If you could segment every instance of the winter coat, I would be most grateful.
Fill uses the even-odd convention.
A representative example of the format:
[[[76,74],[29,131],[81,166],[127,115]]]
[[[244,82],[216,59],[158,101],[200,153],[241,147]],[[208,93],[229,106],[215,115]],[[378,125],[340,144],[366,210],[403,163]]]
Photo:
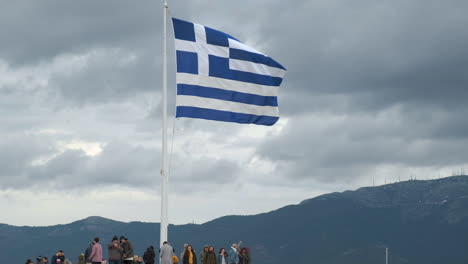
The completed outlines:
[[[204,248],[201,252],[199,257],[201,264],[205,264],[204,261],[206,253]]]
[[[228,264],[228,258],[227,254],[225,255],[223,255],[219,254],[217,259],[218,263],[218,264],[222,264],[222,260],[223,258],[225,259],[225,263]]]
[[[103,258],[102,251],[102,246],[98,243],[97,242],[93,245],[91,255],[89,257],[91,260],[91,262],[102,262]]]
[[[65,259],[65,257],[64,256],[60,256],[54,255],[51,259],[51,264],[63,264]],[[58,263],[57,260],[60,259],[60,260]]]
[[[249,255],[245,254],[245,255],[240,254],[242,255],[239,255],[239,264],[250,264],[250,259]]]
[[[150,248],[148,248],[146,252],[145,252],[143,256],[143,260],[145,263],[146,264],[154,264],[155,262],[155,254],[154,250],[153,250]]]
[[[173,248],[168,244],[164,244],[160,249],[160,255],[161,261],[160,259],[160,264],[172,264],[172,262]]]
[[[122,260],[123,252],[123,248],[119,246],[116,247],[114,244],[115,243],[112,243],[108,244],[108,260]]]
[[[130,241],[128,239],[127,241],[121,244],[121,246],[123,250],[123,259],[133,257],[134,255],[133,247]]]
[[[182,264],[189,264],[189,256],[190,254],[185,253],[183,259]],[[194,250],[192,250],[193,258],[193,264],[197,264],[197,259],[196,254]]]
[[[217,261],[217,257],[215,253],[213,252],[207,252],[204,257],[204,259],[203,263],[206,264],[218,264]]]
[[[89,257],[91,255],[92,247],[93,245],[91,244],[87,249],[86,247],[85,254],[85,262],[88,263],[92,262]]]
[[[229,250],[228,263],[229,264],[235,264],[239,263],[239,257],[236,249],[235,249],[231,247]]]

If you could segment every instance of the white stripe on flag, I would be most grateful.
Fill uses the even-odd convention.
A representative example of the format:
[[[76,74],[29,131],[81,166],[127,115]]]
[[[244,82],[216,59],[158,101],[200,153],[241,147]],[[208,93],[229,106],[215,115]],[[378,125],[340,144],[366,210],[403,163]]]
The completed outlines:
[[[176,73],[176,80],[178,84],[198,85],[201,86],[221,89],[239,92],[259,95],[264,96],[277,96],[279,88],[278,86],[267,86],[244,82],[237,81],[215,77],[198,75],[185,73]]]
[[[242,60],[230,59],[229,60],[229,65],[230,69],[235,70],[246,72],[249,72],[257,74],[266,75],[274,77],[278,77],[283,78],[286,72],[285,70],[279,68],[267,66],[267,65],[251,62]]]
[[[228,39],[230,49],[231,48],[233,48],[247,51],[263,55],[262,53],[249,46],[245,44],[240,42],[233,39]]]
[[[217,56],[222,57],[228,58],[229,56],[229,48],[227,47],[223,47],[209,44],[205,44],[201,45],[199,43],[195,42],[176,39],[175,40],[175,49],[178,50],[197,53],[202,53],[202,54],[206,53]]]
[[[279,117],[279,112],[278,107],[266,106],[260,106],[241,103],[208,98],[194,96],[178,95],[177,98],[177,106],[186,106],[217,110],[239,113],[250,114],[261,116],[268,116]]]

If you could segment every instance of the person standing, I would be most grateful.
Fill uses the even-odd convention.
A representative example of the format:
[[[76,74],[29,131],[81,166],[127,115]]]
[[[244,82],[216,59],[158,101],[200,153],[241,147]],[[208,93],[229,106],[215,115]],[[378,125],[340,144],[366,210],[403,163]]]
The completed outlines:
[[[51,260],[51,264],[63,264],[65,259],[64,252],[61,250],[60,250],[53,256],[52,256]]]
[[[239,258],[237,250],[237,245],[233,243],[229,251],[228,260],[228,264],[238,264],[239,262]]]
[[[246,248],[245,247],[241,249],[239,255],[239,264],[250,264],[250,257],[248,252]]]
[[[228,264],[227,261],[227,255],[228,257],[226,250],[223,248],[221,248],[219,252],[218,259],[218,264]]]
[[[85,256],[83,252],[82,255],[81,253],[78,257],[78,261],[77,264],[85,264]]]
[[[201,264],[205,264],[204,261],[206,253],[207,254],[209,246],[207,245],[206,244],[201,252],[199,257]]]
[[[121,246],[123,250],[123,263],[126,264],[133,264],[133,254],[134,256],[133,246],[131,242],[124,236],[121,236],[120,238]]]
[[[203,263],[206,264],[218,264],[216,253],[214,251],[214,247],[212,246],[211,245],[208,249],[208,250],[205,255]]]
[[[185,250],[183,259],[182,263],[185,264],[197,264],[197,261],[196,254],[191,245],[187,245],[186,249]]]
[[[91,253],[89,257],[92,263],[93,264],[101,264],[103,259],[102,256],[102,247],[99,243],[99,238],[97,237],[92,241],[94,241],[94,245],[93,245]]]
[[[163,264],[172,264],[172,259],[173,249],[167,241],[165,241],[161,247],[160,250],[160,263]]]
[[[155,262],[155,256],[154,247],[152,246],[150,246],[143,255],[143,260],[145,263],[146,264],[154,264]]]
[[[92,261],[91,261],[89,257],[91,253],[93,245],[94,245],[94,241],[88,246],[90,247],[86,248],[84,255],[85,253],[85,260],[86,264],[91,264]]]
[[[121,262],[123,254],[123,250],[118,241],[118,237],[116,236],[115,235],[112,239],[112,241],[109,245],[108,243],[108,258],[109,264],[121,264]]]

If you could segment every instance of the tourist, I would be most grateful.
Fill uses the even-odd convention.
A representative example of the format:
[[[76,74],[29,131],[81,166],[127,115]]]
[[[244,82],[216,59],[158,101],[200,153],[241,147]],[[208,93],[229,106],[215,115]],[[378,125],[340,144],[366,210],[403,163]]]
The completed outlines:
[[[154,264],[155,262],[155,256],[154,247],[152,246],[150,246],[143,255],[143,260],[145,263],[146,264]]]
[[[225,249],[223,248],[221,248],[219,252],[218,259],[218,264],[228,264],[227,261],[227,259],[228,255]]]
[[[185,252],[188,245],[189,244],[184,244],[184,247],[182,251],[180,256],[180,260],[182,260],[183,262]]]
[[[228,260],[228,264],[238,264],[239,262],[239,258],[237,250],[237,244],[232,244],[232,245],[229,251]]]
[[[246,248],[245,247],[241,249],[239,253],[239,264],[249,264],[250,262],[250,257]]]
[[[48,264],[48,258],[46,257],[41,257],[41,258],[40,262],[37,263],[44,264]]]
[[[86,248],[84,255],[85,253],[85,260],[86,264],[91,264],[92,261],[91,260],[89,257],[91,254],[92,248],[94,244],[94,240],[89,246],[90,247]]]
[[[172,264],[172,261],[173,249],[167,241],[165,241],[161,247],[160,250],[160,264]]]
[[[209,246],[207,245],[206,244],[201,252],[199,257],[201,264],[205,264],[204,262],[205,256],[208,251]]]
[[[191,245],[187,245],[186,249],[185,250],[183,260],[183,264],[197,264],[197,261],[196,254]]]
[[[213,246],[210,246],[204,257],[204,259],[203,263],[206,264],[218,264],[217,261],[217,257]]]
[[[89,258],[92,262],[92,264],[101,264],[103,259],[102,251],[102,247],[99,243],[99,238],[97,237],[93,239],[94,243],[94,244],[92,248],[91,254],[89,257]]]
[[[121,246],[123,250],[123,263],[126,264],[133,264],[133,257],[134,253],[132,244],[125,236],[121,236],[120,238]]]
[[[30,259],[29,259],[24,263],[27,264],[34,264],[32,260]]]
[[[84,253],[83,253],[79,255],[78,258],[78,263],[76,264],[83,264],[87,263],[85,261],[85,257]]]
[[[59,250],[51,259],[51,264],[63,264],[65,259],[64,252],[61,250]]]
[[[109,245],[108,243],[108,263],[111,264],[121,264],[121,262],[123,254],[123,250],[118,241],[118,237],[116,236],[115,235],[112,239],[112,241]]]

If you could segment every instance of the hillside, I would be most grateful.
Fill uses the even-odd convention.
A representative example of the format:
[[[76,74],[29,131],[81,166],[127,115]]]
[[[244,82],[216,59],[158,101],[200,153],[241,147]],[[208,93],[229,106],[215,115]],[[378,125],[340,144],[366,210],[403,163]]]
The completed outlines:
[[[249,216],[225,216],[200,225],[190,225],[170,226],[169,230],[172,243],[179,251],[183,244],[189,242],[197,249],[209,243],[217,247],[227,247],[229,243],[241,240],[252,249],[254,264],[278,263],[302,263],[365,264],[384,263],[384,253],[387,246],[390,250],[390,263],[449,263],[454,264],[468,263],[468,176],[457,176],[437,180],[421,181],[409,181],[374,187],[367,187],[352,191],[327,194],[306,200],[296,205],[287,206],[271,212]],[[106,241],[116,234],[124,234],[132,240],[135,245],[137,254],[141,255],[148,245],[158,243],[154,239],[159,237],[159,224],[137,222],[125,223],[99,217],[90,217],[70,224],[45,227],[19,227],[7,225],[0,225],[0,248],[6,249],[5,263],[17,263],[25,258],[45,254],[50,257],[56,249],[63,249],[68,257],[74,262],[79,253],[83,251],[92,237],[99,236]]]

